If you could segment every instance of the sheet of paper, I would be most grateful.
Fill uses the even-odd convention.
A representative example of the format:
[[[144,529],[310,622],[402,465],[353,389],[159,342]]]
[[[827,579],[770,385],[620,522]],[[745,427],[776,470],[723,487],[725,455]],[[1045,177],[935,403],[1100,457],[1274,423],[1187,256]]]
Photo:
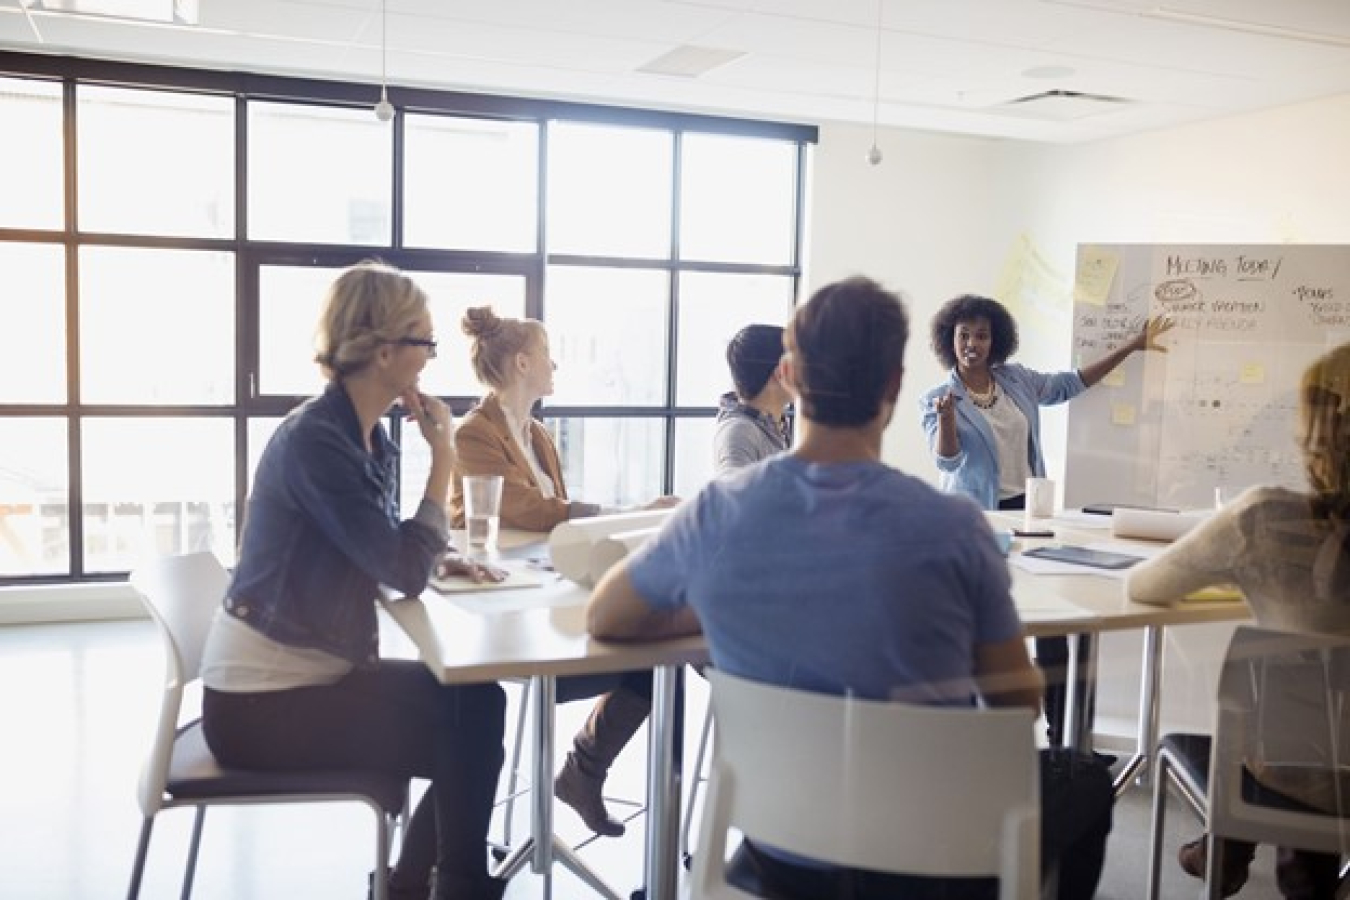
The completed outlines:
[[[1080,256],[1077,269],[1074,290],[1074,301],[1088,303],[1098,306],[1105,306],[1119,265],[1119,256],[1113,252],[1100,248],[1086,248]]]
[[[508,564],[501,566],[509,572],[508,577],[500,582],[476,582],[467,576],[433,577],[429,581],[432,589],[441,594],[450,594],[472,592],[513,590],[527,588],[536,588],[557,577],[521,564]]]

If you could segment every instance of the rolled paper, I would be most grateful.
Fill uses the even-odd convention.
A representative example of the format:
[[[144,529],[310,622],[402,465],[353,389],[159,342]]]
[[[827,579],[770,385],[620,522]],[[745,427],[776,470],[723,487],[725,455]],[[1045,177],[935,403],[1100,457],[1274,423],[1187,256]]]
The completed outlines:
[[[588,587],[594,586],[592,571],[592,551],[598,543],[612,536],[659,527],[670,514],[670,509],[604,515],[568,521],[556,525],[549,537],[549,548],[553,566],[560,575]]]
[[[1159,541],[1175,541],[1208,517],[1210,512],[1178,512],[1121,507],[1117,507],[1112,513],[1112,533],[1114,537],[1143,539]]]
[[[597,583],[612,566],[629,555],[660,530],[657,526],[613,534],[599,541],[592,547],[590,559],[590,577],[592,585]]]

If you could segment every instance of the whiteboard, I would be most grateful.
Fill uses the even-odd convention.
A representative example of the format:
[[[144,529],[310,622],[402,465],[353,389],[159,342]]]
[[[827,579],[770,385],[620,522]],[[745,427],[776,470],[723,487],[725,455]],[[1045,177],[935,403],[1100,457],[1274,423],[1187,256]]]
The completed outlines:
[[[1305,366],[1332,347],[1350,340],[1350,245],[1079,245],[1074,289],[1073,350],[1077,367],[1093,362],[1136,336],[1147,316],[1168,312],[1178,325],[1162,339],[1168,353],[1136,353],[1100,383],[1069,403],[1064,502],[1069,509],[1092,503],[1126,503],[1187,509],[1213,507],[1218,487],[1228,496],[1257,483],[1301,488],[1306,485],[1297,437],[1297,387]]]

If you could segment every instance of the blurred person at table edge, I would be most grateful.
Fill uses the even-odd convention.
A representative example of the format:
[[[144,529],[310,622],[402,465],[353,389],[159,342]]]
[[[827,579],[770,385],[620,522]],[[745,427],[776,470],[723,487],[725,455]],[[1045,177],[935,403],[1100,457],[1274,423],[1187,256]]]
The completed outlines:
[[[1132,568],[1127,581],[1127,596],[1136,602],[1167,604],[1206,586],[1233,584],[1240,588],[1261,626],[1304,633],[1350,635],[1350,344],[1342,344],[1315,361],[1302,376],[1299,397],[1300,441],[1308,489],[1301,491],[1271,485],[1250,488],[1158,555]],[[1339,816],[1350,806],[1350,786],[1336,770],[1303,765],[1265,766],[1252,759],[1247,768],[1261,786],[1302,808]],[[1280,846],[1276,858],[1276,886],[1287,900],[1334,897],[1339,879],[1339,857]],[[1245,882],[1256,844],[1226,839],[1221,857],[1221,886],[1225,897],[1237,892]],[[1177,856],[1186,873],[1203,878],[1206,860],[1205,838],[1184,843]]]

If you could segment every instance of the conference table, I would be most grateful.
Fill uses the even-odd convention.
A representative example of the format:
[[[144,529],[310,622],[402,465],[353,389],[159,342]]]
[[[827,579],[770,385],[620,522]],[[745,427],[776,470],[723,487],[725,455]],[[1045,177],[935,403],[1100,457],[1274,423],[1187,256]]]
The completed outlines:
[[[551,891],[552,862],[563,863],[601,895],[616,900],[620,897],[567,846],[554,837],[552,824],[555,694],[558,677],[653,670],[653,693],[649,729],[647,773],[647,841],[644,855],[647,895],[650,900],[675,900],[678,882],[679,787],[675,772],[676,688],[683,665],[707,662],[706,644],[700,636],[654,642],[604,642],[591,638],[586,631],[584,609],[590,589],[530,566],[529,560],[547,555],[538,533],[502,531],[503,565],[531,573],[544,584],[513,590],[466,591],[443,595],[429,589],[422,598],[383,597],[384,608],[413,645],[413,651],[445,685],[529,678],[534,738],[530,838],[512,850],[498,871],[512,873],[525,858],[544,879],[545,896]]]
[[[383,606],[411,644],[406,650],[417,655],[444,684],[530,679],[535,742],[530,839],[512,851],[502,868],[511,872],[527,857],[534,871],[544,876],[545,896],[550,895],[552,862],[562,862],[605,897],[619,897],[553,836],[551,783],[554,754],[554,703],[557,677],[648,669],[653,670],[653,705],[650,719],[647,768],[648,822],[644,855],[647,897],[651,900],[675,900],[678,889],[679,778],[675,768],[676,688],[682,666],[707,662],[707,648],[701,636],[650,642],[606,642],[589,637],[584,624],[589,588],[527,567],[546,552],[538,534],[504,531],[500,540],[507,565],[533,573],[542,584],[517,590],[470,590],[443,595],[430,590],[421,598],[384,597]],[[1164,629],[1181,625],[1239,621],[1250,615],[1243,601],[1179,602],[1165,607],[1128,602],[1121,580],[1088,570],[1050,574],[1025,570],[1013,562],[1013,593],[1027,637],[1064,636],[1071,637],[1071,671],[1066,742],[1089,748],[1096,672],[1096,636],[1104,632],[1140,630],[1144,636],[1136,751],[1115,779],[1118,792],[1145,772],[1158,733]],[[1095,543],[1110,535],[1051,519],[1056,535],[1052,541],[1022,540],[1013,553],[1044,543]],[[1021,516],[989,513],[991,526],[1008,529],[1021,523]]]
[[[1058,565],[1053,572],[1029,570],[1017,557],[1023,550],[1057,544],[1100,548],[1147,557],[1162,549],[1160,542],[1114,538],[1109,529],[1110,518],[1062,512],[1059,516],[1035,521],[1035,526],[1055,533],[1051,539],[1020,538],[1013,544],[1011,565],[1013,594],[1028,637],[1067,636],[1070,640],[1071,657],[1065,739],[1070,746],[1090,749],[1095,696],[1098,636],[1107,632],[1140,631],[1143,636],[1135,752],[1114,777],[1117,794],[1147,773],[1151,752],[1158,742],[1165,629],[1176,626],[1243,621],[1251,617],[1248,605],[1241,599],[1180,600],[1167,605],[1133,603],[1126,597],[1122,573],[1113,574],[1080,566]],[[985,515],[993,528],[1007,530],[1024,526],[1023,512],[990,512]]]

